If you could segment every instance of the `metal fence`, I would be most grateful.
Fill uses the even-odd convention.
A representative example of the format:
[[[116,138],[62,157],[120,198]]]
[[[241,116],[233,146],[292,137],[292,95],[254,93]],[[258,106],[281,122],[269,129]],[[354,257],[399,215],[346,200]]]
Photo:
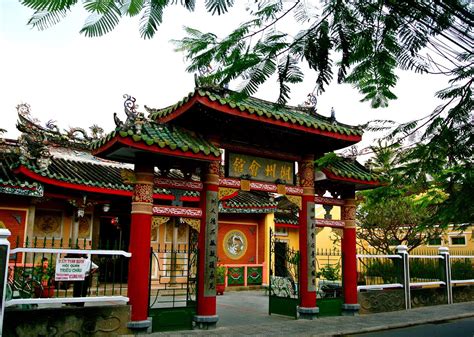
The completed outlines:
[[[162,308],[165,307],[183,307],[196,302],[197,286],[197,245],[180,244],[175,246],[165,244],[159,246],[155,249],[151,249],[150,283],[149,287],[150,297],[150,307]]]
[[[128,259],[132,254],[123,250],[116,249],[107,243],[106,247],[93,249],[90,239],[73,243],[51,238],[31,239],[27,238],[23,243],[18,238],[10,250],[8,261],[8,273],[5,306],[21,305],[25,308],[34,305],[68,304],[82,306],[87,302],[128,302],[126,281],[127,282]]]
[[[452,290],[453,286],[464,284],[465,285],[474,284],[474,253],[470,251],[470,254],[466,252],[462,255],[450,255],[448,247],[440,247],[437,254],[425,254],[421,250],[416,254],[409,254],[406,246],[398,246],[396,250],[396,254],[357,254],[358,262],[358,291],[379,290],[393,288],[400,288],[404,290],[405,296],[405,305],[406,309],[411,308],[411,293],[414,288],[426,288],[441,287],[446,290],[447,303],[453,303],[453,297]]]
[[[342,276],[341,272],[342,268],[342,254],[340,250],[336,249],[316,249],[316,265],[317,287],[317,298],[335,298],[342,297]]]

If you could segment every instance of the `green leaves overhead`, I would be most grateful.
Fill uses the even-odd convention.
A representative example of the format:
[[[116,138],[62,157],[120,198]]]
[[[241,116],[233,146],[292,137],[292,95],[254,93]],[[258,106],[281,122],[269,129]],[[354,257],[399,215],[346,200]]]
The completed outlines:
[[[208,12],[212,14],[216,14],[217,13],[219,15],[223,14],[227,12],[229,7],[232,7],[234,3],[234,0],[205,0],[205,6]]]
[[[90,12],[93,13],[87,18],[85,23],[81,30],[86,36],[90,37],[94,37],[101,36],[109,32],[114,29],[119,22],[121,14],[119,9],[114,2],[111,0],[109,1],[98,2],[94,1],[88,1],[84,3],[84,7]]]
[[[143,38],[152,38],[157,31],[163,20],[163,14],[166,7],[172,5],[180,5],[190,11],[194,11],[197,0],[84,0],[80,1],[76,0],[21,0],[22,4],[36,11],[27,23],[40,30],[43,30],[52,26],[57,23],[67,15],[74,5],[81,3],[85,10],[90,14],[80,32],[89,37],[95,37],[104,35],[114,29],[122,17],[141,15],[139,26],[140,33]],[[230,7],[234,6],[234,0],[205,0],[205,6],[208,12],[220,15],[226,13]]]
[[[167,6],[168,2],[167,0],[151,0],[146,7],[143,8],[143,13],[140,19],[140,35],[145,38],[152,38],[157,30],[159,25],[162,23],[163,17],[163,9]]]

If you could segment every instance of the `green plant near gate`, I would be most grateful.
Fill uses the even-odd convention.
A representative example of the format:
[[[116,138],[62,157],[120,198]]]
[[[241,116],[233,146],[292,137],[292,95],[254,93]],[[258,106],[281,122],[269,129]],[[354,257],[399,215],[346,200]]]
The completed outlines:
[[[340,265],[338,264],[333,265],[329,264],[325,266],[320,268],[320,270],[317,274],[317,277],[320,278],[330,281],[335,281],[340,279]]]
[[[452,270],[451,272],[453,281],[454,280],[465,280],[474,279],[474,267],[470,259],[464,259],[460,260],[456,260],[452,261],[451,266]]]

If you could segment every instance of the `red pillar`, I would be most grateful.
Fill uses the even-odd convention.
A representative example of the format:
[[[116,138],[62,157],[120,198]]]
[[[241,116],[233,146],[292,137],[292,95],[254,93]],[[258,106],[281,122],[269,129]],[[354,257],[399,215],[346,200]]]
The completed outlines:
[[[214,328],[218,320],[216,312],[216,278],[215,269],[217,265],[217,241],[218,219],[218,197],[219,179],[220,161],[214,161],[209,164],[207,171],[203,176],[203,188],[200,199],[200,204],[202,211],[202,215],[198,243],[199,247],[198,282],[197,307],[197,314],[194,318],[198,328],[203,329],[207,329]]]
[[[316,235],[315,220],[314,189],[314,156],[306,156],[299,164],[300,185],[303,187],[302,206],[299,218],[299,238],[300,260],[299,281],[300,303],[298,309],[299,317],[305,319],[313,319],[319,311],[316,305],[316,275],[315,252],[315,239]]]
[[[358,305],[357,282],[357,267],[356,244],[356,228],[355,217],[356,211],[354,191],[352,191],[349,196],[345,198],[345,204],[342,208],[342,218],[345,222],[345,226],[343,230],[343,236],[341,246],[342,246],[343,264],[343,288],[344,296],[343,313],[345,314],[352,315],[358,313],[360,306]]]
[[[131,328],[144,329],[148,328],[152,324],[148,319],[149,285],[150,251],[153,193],[153,186],[154,166],[142,158],[137,158],[135,165],[135,175],[136,181],[132,201],[129,250],[132,255],[129,262],[128,281],[128,292],[129,302],[131,306],[131,321],[128,326]]]

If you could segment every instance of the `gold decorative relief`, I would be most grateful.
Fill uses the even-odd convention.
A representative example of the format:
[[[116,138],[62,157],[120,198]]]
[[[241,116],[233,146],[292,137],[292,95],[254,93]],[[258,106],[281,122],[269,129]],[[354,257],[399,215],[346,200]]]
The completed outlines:
[[[218,199],[221,200],[223,198],[233,194],[237,192],[239,190],[237,189],[231,188],[227,188],[223,187],[225,188],[219,188]]]
[[[192,228],[198,232],[200,232],[200,226],[201,222],[200,219],[186,218],[181,218],[182,221],[187,224]]]
[[[35,216],[33,232],[33,236],[44,237],[61,237],[62,229],[62,212],[58,211],[46,210],[37,210]]]

